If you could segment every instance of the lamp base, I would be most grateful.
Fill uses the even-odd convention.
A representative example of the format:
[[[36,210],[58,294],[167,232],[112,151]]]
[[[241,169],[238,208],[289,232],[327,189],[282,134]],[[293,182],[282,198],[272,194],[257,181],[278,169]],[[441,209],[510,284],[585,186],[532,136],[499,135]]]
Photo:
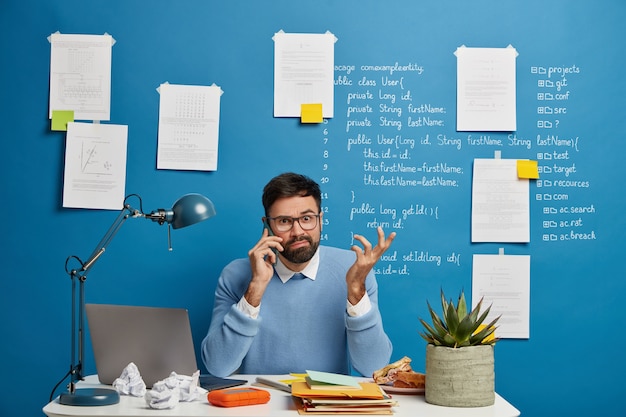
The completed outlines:
[[[59,403],[64,405],[77,406],[100,406],[118,404],[120,399],[118,392],[114,389],[100,388],[82,388],[80,389],[76,389],[73,393],[67,392],[62,393],[59,398]]]

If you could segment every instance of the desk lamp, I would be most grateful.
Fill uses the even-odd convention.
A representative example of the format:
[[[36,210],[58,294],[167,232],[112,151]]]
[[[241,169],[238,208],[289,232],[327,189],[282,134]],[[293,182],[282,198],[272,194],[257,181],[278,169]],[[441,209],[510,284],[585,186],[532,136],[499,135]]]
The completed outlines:
[[[207,198],[199,194],[187,194],[178,199],[170,210],[158,209],[148,214],[143,212],[141,197],[135,194],[131,194],[124,199],[123,207],[115,220],[88,259],[84,262],[76,256],[71,256],[67,258],[65,265],[66,272],[70,275],[72,282],[72,304],[71,361],[70,369],[58,385],[69,375],[70,379],[67,392],[63,392],[59,398],[59,404],[78,406],[95,406],[115,404],[119,402],[119,395],[116,390],[104,388],[86,388],[76,389],[77,382],[84,379],[83,370],[85,300],[84,291],[84,285],[89,270],[105,251],[107,247],[122,225],[129,218],[146,218],[161,225],[168,223],[168,250],[172,250],[171,242],[170,225],[175,229],[182,228],[206,220],[216,214],[213,203]],[[133,208],[127,201],[132,197],[136,197],[139,202],[139,209]],[[72,258],[79,263],[79,269],[68,269],[68,263]],[[76,282],[79,283],[78,308],[76,302]],[[76,363],[76,350],[78,350],[78,360]]]

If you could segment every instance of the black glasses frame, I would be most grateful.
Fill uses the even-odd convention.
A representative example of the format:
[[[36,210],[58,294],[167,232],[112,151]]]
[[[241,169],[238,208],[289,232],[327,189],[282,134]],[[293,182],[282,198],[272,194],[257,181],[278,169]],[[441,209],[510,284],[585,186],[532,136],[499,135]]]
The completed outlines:
[[[271,220],[275,222],[275,226],[277,230],[282,233],[290,231],[293,227],[296,221],[297,221],[300,227],[301,228],[306,231],[314,230],[319,223],[320,214],[308,214],[298,217],[283,216],[273,217],[266,217],[267,221]],[[281,220],[283,219],[287,219],[291,220],[291,225],[288,229],[280,230],[280,227],[276,223],[277,220]],[[304,227],[300,220],[307,217],[315,218],[315,222],[312,227],[308,228],[309,225],[305,226]]]

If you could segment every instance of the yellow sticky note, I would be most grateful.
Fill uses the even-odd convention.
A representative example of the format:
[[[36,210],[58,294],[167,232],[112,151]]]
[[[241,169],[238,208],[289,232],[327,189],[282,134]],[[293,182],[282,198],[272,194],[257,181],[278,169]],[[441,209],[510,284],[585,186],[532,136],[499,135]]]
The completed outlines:
[[[315,103],[313,104],[301,104],[301,123],[323,123],[322,108],[322,103]]]
[[[53,110],[52,113],[51,130],[56,131],[67,131],[67,123],[74,121],[74,110]]]
[[[517,160],[517,168],[518,178],[535,179],[539,178],[538,166],[538,162],[535,160]]]

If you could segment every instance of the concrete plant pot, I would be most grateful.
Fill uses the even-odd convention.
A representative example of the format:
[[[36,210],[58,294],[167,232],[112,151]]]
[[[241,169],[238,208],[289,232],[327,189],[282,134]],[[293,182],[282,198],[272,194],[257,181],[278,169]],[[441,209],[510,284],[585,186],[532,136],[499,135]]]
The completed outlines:
[[[426,369],[425,400],[429,403],[443,406],[458,407],[479,407],[493,405],[495,400],[494,349],[492,345],[484,345],[453,348],[428,344],[426,352]]]

